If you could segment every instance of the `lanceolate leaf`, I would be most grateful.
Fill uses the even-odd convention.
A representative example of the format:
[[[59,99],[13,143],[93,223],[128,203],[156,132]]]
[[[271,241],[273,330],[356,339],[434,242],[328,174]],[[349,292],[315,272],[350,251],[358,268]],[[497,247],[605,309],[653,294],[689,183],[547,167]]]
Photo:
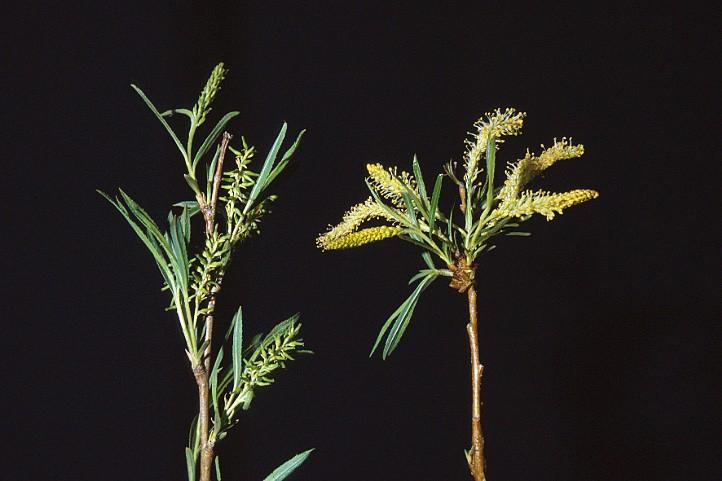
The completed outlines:
[[[199,161],[205,154],[208,150],[214,144],[226,125],[233,117],[237,116],[241,112],[235,111],[226,114],[221,118],[208,135],[203,142],[196,153],[194,155],[192,164],[194,172]]]
[[[242,307],[241,309],[240,305],[232,321],[233,327],[232,355],[233,375],[233,390],[236,390],[240,385],[242,370],[243,350],[242,346],[243,324]]]
[[[177,109],[173,109],[167,110],[159,114],[163,117],[169,117],[176,113],[184,115],[191,119],[193,118],[193,114],[190,110],[181,108]]]
[[[414,225],[420,230],[417,218],[415,212],[414,203],[409,194],[405,190],[402,194],[407,208],[407,212],[409,217],[412,221]]]
[[[494,190],[494,179],[496,160],[495,161],[496,149],[496,143],[493,138],[488,141],[486,156],[487,177],[486,178],[487,187],[486,192],[487,192],[486,201],[487,208],[490,208],[493,200]]]
[[[279,150],[285,136],[287,128],[285,121],[265,160],[261,170],[257,178],[254,186],[249,195],[248,200],[244,209],[244,214],[248,212],[254,205],[255,200],[265,187],[266,185],[267,179],[272,169]]]
[[[192,421],[190,426],[189,433],[189,440],[188,447],[191,449],[194,456],[199,447],[200,439],[198,435],[198,416],[196,415]]]
[[[300,313],[296,313],[284,321],[279,323],[275,326],[271,330],[267,335],[262,344],[265,344],[273,341],[279,335],[287,331],[290,326],[294,324],[298,321],[300,317]]]
[[[132,89],[133,88],[146,104],[148,107],[158,119],[167,131],[176,144],[187,163],[190,160],[185,156],[187,155],[184,147],[173,130],[158,110],[154,105],[147,97],[140,88],[133,84],[131,84]]]
[[[435,218],[439,200],[442,184],[443,179],[443,175],[439,174],[437,178],[435,183],[430,206],[429,211],[429,222],[430,230],[433,234],[435,227]]]
[[[408,326],[421,293],[438,275],[434,273],[429,275],[421,281],[407,301],[396,319],[387,336],[382,358],[385,359],[394,351]]]
[[[187,467],[188,481],[195,481],[196,477],[196,464],[193,453],[188,447],[185,450]]]
[[[379,195],[371,184],[368,179],[365,179],[365,182],[369,191],[376,202],[384,211],[388,216],[403,225],[403,226],[411,228],[412,226],[408,218],[400,213],[395,209],[389,208],[383,201]]]
[[[184,174],[183,176],[186,182],[193,191],[195,193],[200,196],[200,188],[198,183],[196,179],[192,177],[188,174]]]
[[[437,273],[439,272],[435,269],[422,269],[414,276],[409,280],[408,284],[412,284],[420,279],[424,278],[430,274]]]
[[[221,365],[223,357],[223,348],[220,348],[210,374],[209,378],[209,382],[211,390],[211,395],[214,413],[214,425],[217,432],[220,432],[221,426],[221,422],[218,393],[218,375],[221,369]]]
[[[159,231],[156,232],[149,228],[149,225],[143,224],[147,229],[145,232],[131,216],[128,209],[117,199],[113,199],[103,192],[97,191],[103,196],[117,209],[126,220],[137,235],[152,254],[167,285],[174,289],[175,287],[175,276],[168,266],[168,262],[165,257],[168,253],[170,249],[166,246],[166,241]],[[137,217],[137,211],[133,210],[134,217]],[[137,219],[142,222],[144,219]],[[160,249],[163,245],[163,250]]]
[[[215,173],[217,163],[220,153],[220,145],[216,149],[211,161],[210,165],[207,166],[206,179],[206,199],[210,199],[212,195],[213,183],[214,183]]]
[[[428,252],[425,252],[421,254],[424,261],[429,268],[430,269],[434,270],[435,268],[432,257],[431,256]]]
[[[391,325],[397,318],[405,306],[408,301],[408,299],[398,307],[389,317],[382,326],[369,356],[370,357],[372,356],[379,345],[385,334],[388,329]]]
[[[423,178],[418,160],[415,154],[412,164],[414,174],[418,187],[418,191],[422,201],[428,206],[428,201],[425,184]]]
[[[431,247],[423,242],[417,240],[418,237],[413,229],[407,229],[398,237],[417,246],[425,250],[431,250]]]
[[[430,270],[425,275],[422,280],[407,299],[401,304],[387,320],[382,327],[372,349],[370,356],[374,353],[380,343],[381,339],[386,335],[386,340],[382,356],[385,360],[397,346],[409,323],[421,293],[422,293],[439,274],[437,270]]]
[[[277,468],[262,481],[280,481],[285,479],[305,461],[314,449],[311,449],[296,455],[284,463]]]
[[[190,201],[182,201],[172,204],[176,207],[180,207],[188,211],[188,215],[191,217],[200,212],[200,209],[197,200],[192,200]]]
[[[268,185],[283,171],[290,161],[302,138],[306,131],[307,130],[302,130],[298,135],[294,143],[287,149],[282,158],[269,175],[266,184]]]

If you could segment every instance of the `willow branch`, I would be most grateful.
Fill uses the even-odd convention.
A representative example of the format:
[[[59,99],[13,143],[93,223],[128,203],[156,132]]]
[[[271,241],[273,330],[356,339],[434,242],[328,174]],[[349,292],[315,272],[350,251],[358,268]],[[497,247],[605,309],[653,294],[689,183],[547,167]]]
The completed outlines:
[[[470,470],[472,475],[476,481],[486,481],[484,470],[485,468],[484,445],[483,432],[481,422],[481,395],[480,395],[483,366],[479,360],[478,328],[477,319],[477,301],[475,288],[472,284],[467,291],[469,307],[469,322],[466,327],[469,339],[470,351],[472,396],[471,439],[472,443],[469,464]]]

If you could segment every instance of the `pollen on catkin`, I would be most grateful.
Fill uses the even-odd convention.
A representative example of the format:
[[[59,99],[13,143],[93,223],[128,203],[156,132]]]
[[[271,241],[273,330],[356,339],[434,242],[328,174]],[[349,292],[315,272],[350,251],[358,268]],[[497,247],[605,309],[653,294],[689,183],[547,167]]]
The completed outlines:
[[[336,239],[356,231],[359,226],[365,221],[373,219],[381,218],[394,222],[393,217],[389,216],[382,206],[377,203],[372,197],[363,202],[352,207],[344,214],[342,221],[323,235],[325,237],[329,239]]]
[[[519,198],[503,203],[499,208],[498,215],[508,217],[521,217],[530,215],[537,213],[545,216],[547,220],[552,220],[556,214],[562,214],[564,209],[596,198],[600,195],[597,191],[586,189],[577,189],[563,193],[551,193],[543,191],[526,191],[521,194]]]
[[[397,173],[396,168],[385,169],[379,162],[374,164],[367,164],[367,170],[369,174],[369,180],[373,187],[385,198],[391,200],[396,206],[403,206],[403,192],[407,189],[415,191],[416,187],[415,182],[409,173],[404,171]]]
[[[388,226],[380,226],[368,228],[339,237],[335,238],[329,238],[325,236],[320,236],[317,240],[317,246],[324,251],[329,250],[339,250],[357,247],[374,242],[397,236],[403,232],[402,227]]]
[[[574,145],[571,144],[571,139],[562,138],[560,142],[554,139],[554,144],[550,147],[545,149],[537,156],[527,151],[525,157],[509,167],[506,172],[506,179],[497,197],[504,202],[507,202],[518,197],[525,185],[541,172],[555,164],[557,161],[580,157],[584,154],[584,148],[582,144]]]
[[[485,153],[490,140],[495,140],[498,144],[503,142],[502,136],[514,136],[519,134],[523,126],[523,120],[527,113],[517,111],[513,108],[506,108],[504,111],[497,109],[492,112],[488,112],[482,117],[474,123],[475,132],[470,133],[470,138],[465,141],[467,148],[465,155],[466,178],[475,179],[478,172],[481,159]]]

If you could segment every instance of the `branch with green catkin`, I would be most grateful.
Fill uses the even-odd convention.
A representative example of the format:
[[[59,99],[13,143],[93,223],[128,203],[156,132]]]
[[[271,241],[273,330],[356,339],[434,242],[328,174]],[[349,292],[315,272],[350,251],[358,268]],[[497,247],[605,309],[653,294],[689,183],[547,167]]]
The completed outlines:
[[[237,244],[259,231],[260,222],[275,196],[267,190],[290,162],[303,135],[302,130],[292,144],[282,151],[287,129],[285,122],[258,170],[250,170],[256,151],[242,136],[238,148],[231,146],[232,136],[225,131],[227,124],[238,112],[229,112],[222,116],[196,148],[195,137],[208,118],[227,71],[221,62],[214,69],[192,109],[172,109],[161,113],[139,87],[133,88],[160,122],[180,151],[185,167],[184,179],[193,192],[193,199],[177,202],[168,217],[169,228],[164,232],[134,200],[121,190],[118,196],[112,197],[101,192],[122,215],[152,255],[161,273],[164,283],[163,289],[171,293],[170,309],[177,315],[185,344],[185,350],[198,387],[199,411],[191,426],[186,456],[186,464],[189,481],[210,481],[215,467],[216,477],[220,481],[220,465],[214,447],[237,422],[237,407],[248,409],[256,388],[270,384],[274,373],[297,355],[310,352],[304,349],[297,315],[279,324],[266,336],[255,339],[244,349],[242,339],[243,321],[240,307],[225,338],[230,365],[224,368],[224,346],[214,350],[213,334],[216,298]],[[199,251],[194,255],[191,240],[191,217],[200,212],[203,217],[204,232]],[[184,141],[168,122],[176,113],[189,118],[189,127]],[[307,451],[278,467],[279,473],[295,469],[311,452]],[[229,169],[226,160],[228,155],[235,157]]]
[[[476,481],[485,481],[480,395],[482,366],[479,360],[477,327],[476,282],[477,257],[495,247],[492,241],[500,235],[529,235],[516,229],[536,213],[550,220],[568,208],[598,197],[598,192],[588,189],[578,189],[561,193],[525,190],[526,185],[540,173],[560,160],[578,157],[584,153],[583,146],[574,145],[564,137],[537,155],[527,153],[524,158],[507,166],[505,182],[497,188],[495,176],[499,148],[505,137],[520,134],[526,114],[509,108],[495,110],[478,119],[466,143],[463,164],[463,175],[456,176],[454,163],[450,163],[435,178],[432,190],[427,188],[418,160],[414,156],[411,173],[369,163],[366,183],[372,197],[350,208],[338,225],[332,226],[317,238],[317,246],[324,251],[352,248],[393,237],[397,237],[420,248],[425,265],[409,282],[416,285],[409,296],[391,315],[382,326],[372,349],[372,354],[381,347],[384,360],[396,349],[409,324],[423,292],[439,277],[450,277],[450,287],[468,296],[470,318],[467,325],[472,365],[472,447],[467,453],[469,468]],[[458,201],[445,213],[440,207],[441,191],[444,177],[448,177],[456,186]],[[462,215],[462,220],[457,223],[454,219],[455,210]],[[434,257],[444,265],[438,268],[434,263]]]

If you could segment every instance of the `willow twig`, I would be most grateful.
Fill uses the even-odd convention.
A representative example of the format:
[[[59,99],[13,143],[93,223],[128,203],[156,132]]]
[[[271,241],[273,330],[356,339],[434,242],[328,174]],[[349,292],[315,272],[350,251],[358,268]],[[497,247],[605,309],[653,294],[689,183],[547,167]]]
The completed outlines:
[[[471,424],[472,432],[471,439],[472,443],[469,461],[469,465],[472,475],[476,481],[486,481],[485,474],[484,440],[481,419],[481,396],[480,396],[483,367],[479,360],[478,326],[477,319],[477,303],[476,290],[472,284],[467,291],[469,307],[469,322],[466,327],[469,339],[470,351],[471,373],[472,401],[472,413]]]

